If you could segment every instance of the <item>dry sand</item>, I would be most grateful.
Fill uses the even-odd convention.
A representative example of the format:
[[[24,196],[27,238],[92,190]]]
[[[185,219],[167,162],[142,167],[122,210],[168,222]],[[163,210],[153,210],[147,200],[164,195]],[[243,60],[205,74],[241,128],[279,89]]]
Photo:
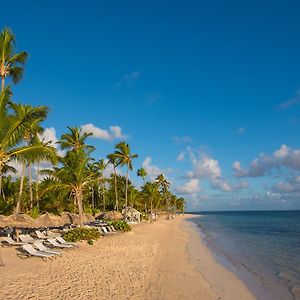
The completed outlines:
[[[45,263],[39,258],[33,258],[22,260],[17,257],[15,249],[9,248],[1,249],[6,266],[0,268],[0,299],[115,299],[201,299],[205,300],[216,299],[254,299],[244,284],[234,275],[216,262],[189,222],[185,221],[182,216],[170,221],[158,221],[152,224],[145,223],[134,226],[132,232],[103,238],[98,241],[92,246],[82,243],[79,248],[69,251],[64,251],[63,256],[52,261]]]

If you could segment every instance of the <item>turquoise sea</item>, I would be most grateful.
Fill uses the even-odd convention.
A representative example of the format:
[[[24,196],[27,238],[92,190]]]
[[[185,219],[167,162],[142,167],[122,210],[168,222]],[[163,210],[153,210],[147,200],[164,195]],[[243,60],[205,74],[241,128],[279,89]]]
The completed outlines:
[[[217,260],[234,272],[243,280],[258,299],[267,300],[285,300],[300,299],[300,211],[252,211],[250,212],[200,212],[201,216],[193,220],[201,231],[201,235],[214,254]]]

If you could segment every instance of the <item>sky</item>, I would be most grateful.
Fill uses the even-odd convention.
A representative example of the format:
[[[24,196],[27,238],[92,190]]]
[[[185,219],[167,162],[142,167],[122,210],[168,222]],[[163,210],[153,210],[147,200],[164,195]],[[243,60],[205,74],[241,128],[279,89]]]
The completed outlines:
[[[237,1],[230,0],[194,1],[131,1],[127,0],[93,1],[15,1],[13,6],[7,1],[1,5],[1,10],[9,13],[1,14],[0,27],[9,26],[16,36],[18,51],[26,51],[30,54],[22,81],[13,87],[14,101],[36,105],[46,105],[50,107],[49,117],[44,124],[45,129],[44,138],[55,141],[67,130],[67,126],[78,126],[95,134],[87,141],[96,147],[94,158],[105,158],[119,141],[126,140],[139,158],[134,161],[135,170],[130,175],[133,182],[140,186],[141,180],[135,176],[137,168],[145,167],[150,181],[162,172],[172,184],[172,191],[186,199],[188,211],[228,210],[300,209],[300,17],[300,2],[295,0]]]

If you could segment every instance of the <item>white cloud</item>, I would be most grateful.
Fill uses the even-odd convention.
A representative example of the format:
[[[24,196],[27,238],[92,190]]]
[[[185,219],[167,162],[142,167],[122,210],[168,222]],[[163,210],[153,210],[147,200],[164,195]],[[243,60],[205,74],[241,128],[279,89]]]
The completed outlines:
[[[300,91],[299,89],[294,97],[287,100],[281,103],[278,107],[279,110],[285,110],[289,108],[298,104],[300,104]]]
[[[122,86],[122,85],[126,85],[128,86],[134,83],[137,79],[141,77],[142,73],[142,71],[134,71],[134,72],[124,75],[122,79],[118,83],[117,81],[116,87],[118,88]]]
[[[251,162],[248,169],[243,169],[238,161],[234,163],[233,168],[237,177],[259,177],[267,175],[271,173],[274,169],[287,168],[293,170],[300,171],[300,149],[294,149],[284,144],[272,154],[268,155],[263,153],[261,154]]]
[[[176,188],[176,192],[177,192],[180,194],[196,194],[200,192],[201,192],[202,188],[201,190],[199,179],[190,179],[190,180],[183,184],[183,185]]]
[[[300,176],[295,176],[297,177],[292,178],[286,182],[279,182],[272,187],[272,192],[275,193],[291,193],[300,192]]]
[[[89,123],[81,126],[83,132],[88,133],[92,133],[94,138],[102,139],[104,140],[111,141],[117,139],[125,139],[128,137],[122,133],[122,131],[121,127],[117,126],[111,126],[110,125],[109,130],[102,129],[98,127],[91,123]]]
[[[142,164],[142,167],[146,170],[147,174],[151,180],[152,180],[159,175],[165,173],[160,168],[152,164],[152,159],[149,155],[148,157],[146,157]]]
[[[183,161],[185,158],[185,154],[186,153],[182,152],[177,156],[177,161]]]

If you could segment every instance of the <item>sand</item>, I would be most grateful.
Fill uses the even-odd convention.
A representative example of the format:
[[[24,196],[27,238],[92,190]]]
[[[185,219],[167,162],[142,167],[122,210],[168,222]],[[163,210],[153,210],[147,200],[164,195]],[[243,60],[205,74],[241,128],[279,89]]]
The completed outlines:
[[[62,256],[52,261],[44,262],[40,258],[19,259],[16,255],[16,251],[12,248],[2,248],[1,252],[5,262],[5,267],[0,267],[0,299],[115,299],[203,299],[207,300],[216,299],[255,299],[246,287],[235,275],[217,263],[191,224],[181,216],[171,221],[161,220],[152,224],[144,223],[134,226],[131,232],[102,238],[92,246],[82,242],[79,247],[70,251],[64,251]]]

